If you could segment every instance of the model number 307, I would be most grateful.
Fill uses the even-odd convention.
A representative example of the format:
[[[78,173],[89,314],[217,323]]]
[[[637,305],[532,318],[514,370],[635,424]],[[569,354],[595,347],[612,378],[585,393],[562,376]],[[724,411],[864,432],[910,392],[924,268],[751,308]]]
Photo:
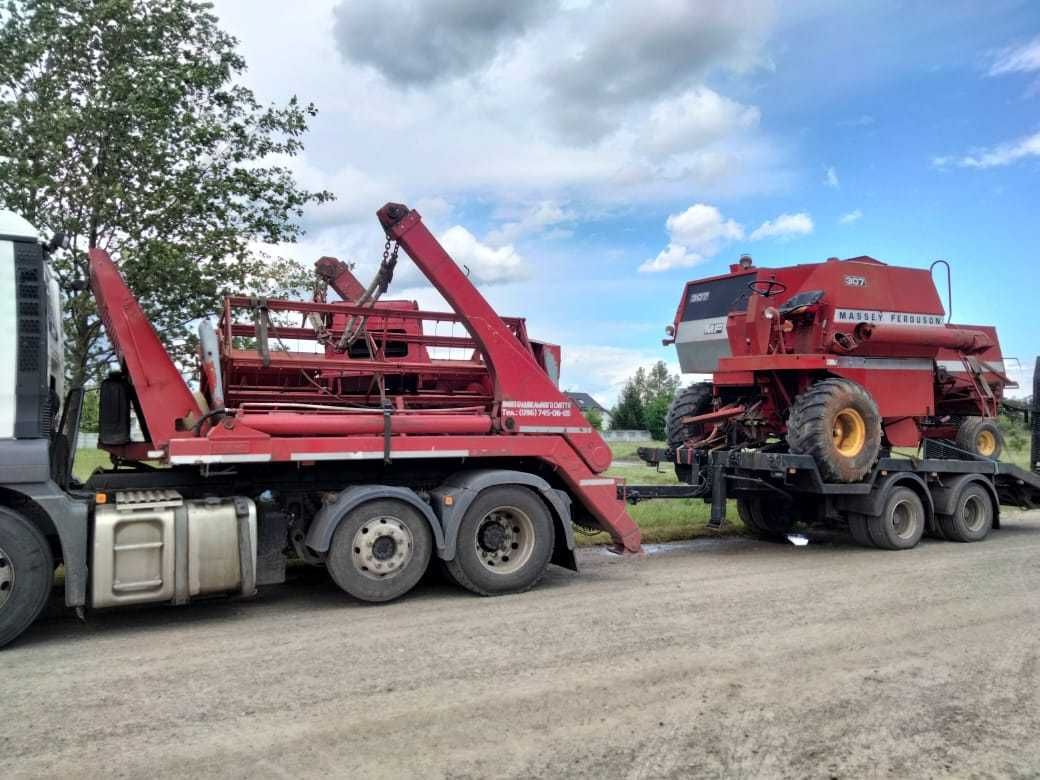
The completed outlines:
[[[866,286],[866,280],[864,276],[849,275],[844,276],[844,285],[852,287],[859,287],[861,288]]]

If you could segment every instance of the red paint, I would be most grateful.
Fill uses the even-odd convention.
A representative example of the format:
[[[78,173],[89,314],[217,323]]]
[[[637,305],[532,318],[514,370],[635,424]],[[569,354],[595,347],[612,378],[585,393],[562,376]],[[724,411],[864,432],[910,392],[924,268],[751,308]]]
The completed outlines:
[[[257,300],[236,296],[226,298],[218,329],[223,399],[229,415],[222,420],[208,419],[197,436],[191,429],[203,414],[114,265],[103,252],[91,253],[92,284],[109,335],[140,398],[144,422],[153,439],[146,447],[163,450],[165,459],[173,464],[382,459],[386,445],[383,427],[390,421],[389,457],[409,458],[420,470],[422,458],[499,458],[513,467],[518,458],[545,463],[557,475],[573,497],[577,517],[586,512],[609,533],[620,550],[639,552],[640,532],[616,494],[615,481],[596,478],[611,464],[611,451],[572,402],[557,389],[560,347],[529,339],[524,319],[500,317],[424,226],[417,212],[389,203],[378,213],[382,225],[451,306],[448,312],[421,311],[414,301],[380,300],[372,309],[355,305],[363,290],[347,266],[330,257],[319,261],[319,273],[345,302]],[[257,337],[255,303],[270,312],[269,358],[240,341]],[[336,349],[349,318],[365,318],[365,335],[350,349]],[[211,408],[217,373],[213,364],[203,366],[202,391]],[[139,446],[120,450],[143,459],[148,454]],[[311,352],[294,343],[300,339],[317,345]],[[393,410],[384,418],[383,403]]]

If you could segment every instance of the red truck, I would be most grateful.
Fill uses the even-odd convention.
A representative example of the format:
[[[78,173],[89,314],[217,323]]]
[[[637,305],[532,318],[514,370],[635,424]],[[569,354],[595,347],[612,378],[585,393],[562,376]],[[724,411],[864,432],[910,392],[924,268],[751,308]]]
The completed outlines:
[[[377,212],[387,239],[384,261],[373,284],[363,289],[344,264],[323,257],[317,271],[343,300],[298,301],[228,297],[217,325],[205,321],[199,326],[198,389],[188,385],[111,258],[98,249],[90,252],[90,284],[119,366],[100,386],[99,444],[115,463],[80,484],[72,474],[84,390],[73,387],[62,401],[61,299],[47,267],[50,250],[27,223],[9,212],[0,214],[0,297],[14,303],[2,328],[7,365],[18,365],[2,398],[0,428],[0,646],[12,641],[38,617],[51,591],[55,567],[64,566],[65,604],[78,610],[153,602],[179,604],[215,594],[253,594],[259,585],[281,582],[290,557],[326,568],[339,587],[358,599],[379,603],[408,593],[436,558],[460,585],[484,596],[522,591],[536,584],[550,562],[575,570],[573,523],[608,533],[618,552],[639,553],[641,539],[612,478],[603,476],[612,453],[558,386],[560,349],[528,337],[524,320],[499,316],[425,227],[417,211],[389,203]],[[402,248],[450,305],[452,312],[424,312],[412,301],[380,300],[393,275],[398,249]]]

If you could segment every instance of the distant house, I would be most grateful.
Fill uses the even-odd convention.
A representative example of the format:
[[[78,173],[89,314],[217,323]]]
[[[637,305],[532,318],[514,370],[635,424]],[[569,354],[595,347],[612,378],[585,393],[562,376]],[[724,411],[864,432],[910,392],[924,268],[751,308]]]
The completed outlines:
[[[579,408],[583,414],[587,414],[591,410],[596,410],[601,416],[603,420],[603,428],[609,428],[610,420],[610,412],[595,400],[592,396],[587,393],[577,392],[564,392]]]

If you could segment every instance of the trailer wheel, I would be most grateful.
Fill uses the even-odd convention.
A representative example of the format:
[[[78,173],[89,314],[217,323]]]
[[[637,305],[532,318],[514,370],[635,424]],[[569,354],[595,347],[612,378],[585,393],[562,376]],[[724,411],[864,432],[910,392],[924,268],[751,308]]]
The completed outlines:
[[[848,519],[848,524],[850,533],[856,544],[865,547],[875,547],[874,543],[870,536],[868,525],[868,517],[860,513],[850,513]]]
[[[748,531],[753,535],[765,539],[775,539],[782,538],[790,532],[794,525],[794,520],[790,514],[794,506],[775,501],[771,502],[762,497],[745,497],[737,499],[738,515]]]
[[[386,499],[366,503],[352,510],[341,522],[334,533],[326,561],[326,566],[337,585],[350,595],[367,602],[385,602],[402,596],[416,585],[427,569],[433,545],[432,534],[427,521],[416,509],[401,501]]]
[[[482,491],[465,512],[459,528],[454,559],[445,562],[449,573],[460,585],[477,594],[486,596],[525,591],[534,586],[543,575],[550,561],[555,541],[555,530],[552,518],[543,501],[527,487],[509,485],[489,488]]]
[[[816,382],[804,393],[796,398],[789,413],[787,439],[791,453],[812,455],[826,481],[855,482],[867,476],[879,456],[881,444],[881,421],[877,406],[867,391],[856,383],[846,379],[830,378]]]
[[[917,493],[906,487],[896,487],[891,491],[886,500],[881,515],[868,517],[868,527],[869,535],[874,545],[882,549],[897,550],[911,549],[917,545],[923,535],[926,524],[926,515],[923,503]]]
[[[0,507],[0,648],[17,638],[39,616],[47,602],[53,582],[54,565],[50,547],[46,539],[37,527],[20,514],[5,507]]]
[[[939,516],[939,522],[946,538],[952,541],[963,542],[973,542],[980,541],[988,536],[993,527],[994,509],[989,493],[984,487],[976,482],[967,484],[960,493],[955,504],[954,514]]]
[[[669,407],[665,422],[666,437],[668,448],[674,450],[691,440],[702,438],[706,433],[703,425],[692,425],[682,423],[683,418],[706,413],[711,410],[713,391],[712,383],[697,383],[683,389],[673,400]],[[683,482],[690,482],[692,477],[692,466],[676,463],[675,468],[677,478]]]
[[[958,448],[989,459],[998,460],[1004,448],[1004,437],[994,419],[978,417],[968,417],[963,420],[959,426],[955,443]]]

